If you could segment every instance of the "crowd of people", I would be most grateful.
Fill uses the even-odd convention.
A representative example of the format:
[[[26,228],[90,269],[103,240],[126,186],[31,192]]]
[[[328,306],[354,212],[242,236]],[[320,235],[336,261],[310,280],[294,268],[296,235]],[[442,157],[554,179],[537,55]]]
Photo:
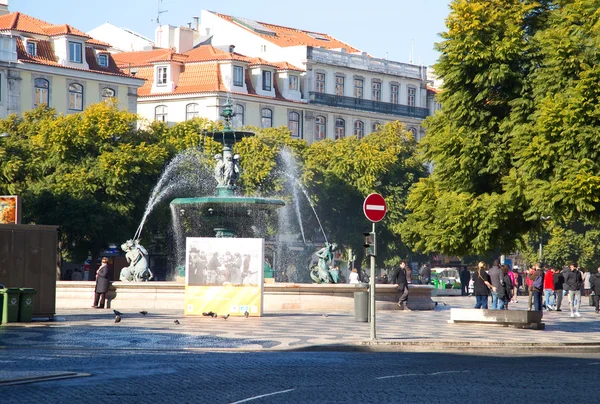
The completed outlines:
[[[581,317],[580,312],[583,297],[588,297],[588,304],[595,306],[595,312],[599,314],[600,282],[600,271],[592,275],[588,269],[579,268],[575,262],[564,268],[544,265],[540,263],[530,267],[523,273],[513,270],[507,265],[501,265],[497,259],[488,270],[485,262],[480,262],[472,277],[473,283],[473,294],[476,299],[475,309],[508,309],[509,304],[518,303],[519,290],[528,296],[528,310],[539,311],[543,310],[554,311],[562,311],[562,301],[567,297],[571,317]],[[491,302],[488,308],[488,300],[491,295]]]

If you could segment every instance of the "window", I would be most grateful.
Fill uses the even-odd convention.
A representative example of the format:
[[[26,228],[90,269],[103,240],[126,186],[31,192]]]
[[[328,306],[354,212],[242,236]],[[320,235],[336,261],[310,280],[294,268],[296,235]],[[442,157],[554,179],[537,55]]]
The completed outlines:
[[[238,119],[241,125],[244,125],[245,117],[245,109],[243,105],[237,104],[235,106],[235,115]]]
[[[344,94],[344,77],[342,76],[336,76],[336,80],[335,93],[337,96],[343,96]]]
[[[166,67],[158,67],[157,70],[157,76],[156,81],[157,85],[165,85],[167,84],[168,72],[168,68]]]
[[[234,66],[233,69],[233,84],[234,86],[243,87],[244,83],[244,71],[243,67],[239,66]]]
[[[394,104],[398,104],[399,85],[391,85],[391,91],[390,102]]]
[[[271,91],[272,85],[272,75],[271,71],[263,71],[262,74],[262,81],[263,79],[262,85],[262,89],[265,91]]]
[[[26,44],[27,49],[26,50],[29,55],[33,56],[37,56],[37,43],[33,41],[27,41],[27,46]]]
[[[163,122],[167,122],[168,109],[167,106],[161,105],[156,107],[155,108],[155,121]]]
[[[34,87],[35,93],[34,106],[38,106],[42,104],[49,105],[49,81],[45,79],[37,78],[34,81]]]
[[[409,87],[408,90],[408,98],[407,102],[408,106],[410,106],[414,107],[415,105],[416,88],[412,87]]]
[[[115,97],[115,92],[113,89],[106,87],[101,90],[101,97],[103,101],[107,101]]]
[[[199,105],[196,103],[191,103],[186,106],[186,121],[194,118],[199,116]]]
[[[69,61],[75,63],[82,63],[82,43],[78,42],[69,42]]]
[[[323,116],[317,116],[315,120],[315,139],[324,139],[326,136],[326,118]]]
[[[299,137],[299,126],[300,116],[298,112],[289,112],[288,117],[288,127],[291,132],[292,137]]]
[[[261,45],[261,52],[266,52],[266,45]]]
[[[337,118],[335,124],[335,139],[341,139],[345,137],[345,120],[340,118]]]
[[[83,111],[83,86],[79,84],[73,83],[68,86],[69,92],[69,110]]]
[[[261,111],[261,127],[264,128],[268,128],[272,127],[272,117],[273,113],[271,109],[267,108],[263,108]]]
[[[355,135],[358,139],[362,139],[364,136],[364,124],[362,121],[358,120],[354,122],[354,137]]]
[[[417,138],[417,129],[413,127],[409,128],[408,130],[412,135],[415,140],[419,140]]]
[[[378,131],[380,127],[380,123],[379,122],[376,122],[372,123],[372,132],[376,132]]]
[[[355,79],[354,82],[354,97],[357,98],[363,98],[363,80],[361,79]]]
[[[98,64],[103,67],[108,67],[109,65],[108,55],[106,54],[99,54],[98,57]]]
[[[292,90],[298,90],[298,76],[291,75],[290,77],[289,75],[289,89]]]
[[[381,82],[372,82],[372,100],[375,101],[381,101]]]
[[[324,93],[325,91],[325,74],[323,73],[316,73],[316,82],[315,91],[320,93]]]

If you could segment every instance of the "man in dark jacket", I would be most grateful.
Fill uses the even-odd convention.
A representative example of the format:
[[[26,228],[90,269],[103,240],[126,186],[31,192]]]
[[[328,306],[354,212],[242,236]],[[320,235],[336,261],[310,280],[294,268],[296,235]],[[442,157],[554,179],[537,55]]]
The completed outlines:
[[[398,291],[400,295],[398,305],[402,311],[405,309],[407,303],[409,291],[408,290],[408,282],[406,272],[406,262],[402,261],[399,266],[394,271],[391,278],[391,284],[397,285]]]
[[[542,304],[543,282],[543,278],[544,274],[541,263],[536,265],[535,270],[529,277],[531,281],[530,290],[533,295],[533,311],[542,311]],[[541,277],[541,281],[537,279]]]
[[[591,291],[592,296],[593,298],[595,310],[596,313],[599,313],[600,290],[600,268],[598,268],[598,272],[590,277]]]
[[[504,287],[503,282],[503,274],[500,268],[500,264],[499,260],[495,260],[492,266],[488,272],[491,280],[491,284],[498,290]],[[502,309],[503,305],[502,303],[498,301],[498,295],[497,291],[492,291],[492,298],[491,309]]]
[[[563,298],[563,292],[564,276],[562,272],[557,269],[553,276],[554,286],[554,293],[555,311],[561,311],[561,306]]]
[[[470,271],[465,267],[463,267],[460,273],[461,289],[461,295],[466,297],[469,293],[469,285],[471,277]]]
[[[581,272],[577,268],[575,264],[571,264],[569,267],[570,270],[565,277],[565,281],[564,286],[565,290],[568,290],[568,294],[570,310],[570,317],[581,317],[579,310],[580,305],[581,301],[581,289],[583,282],[583,278]]]

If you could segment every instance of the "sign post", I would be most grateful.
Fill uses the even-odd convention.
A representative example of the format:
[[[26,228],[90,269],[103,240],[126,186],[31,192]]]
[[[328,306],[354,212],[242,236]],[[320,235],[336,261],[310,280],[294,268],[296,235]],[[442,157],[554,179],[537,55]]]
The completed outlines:
[[[363,211],[367,219],[372,222],[372,240],[373,248],[370,257],[370,285],[369,289],[371,322],[370,329],[370,340],[376,340],[376,307],[375,290],[376,286],[375,279],[376,237],[376,228],[375,223],[380,221],[384,218],[387,211],[387,206],[384,198],[380,194],[372,193],[366,197],[363,206]]]

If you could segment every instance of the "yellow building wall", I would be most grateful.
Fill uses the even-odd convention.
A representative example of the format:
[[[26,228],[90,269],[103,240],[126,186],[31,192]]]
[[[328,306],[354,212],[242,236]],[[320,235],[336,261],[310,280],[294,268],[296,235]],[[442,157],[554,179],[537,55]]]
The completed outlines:
[[[68,80],[74,80],[84,85],[84,109],[91,105],[101,101],[100,87],[100,83],[104,84],[116,90],[119,108],[126,110],[128,109],[128,86],[112,84],[106,81],[86,80],[57,75],[49,75],[45,74],[44,77],[51,77],[50,92],[50,107],[55,109],[60,114],[76,113],[77,111],[68,110]],[[21,113],[33,109],[34,87],[33,80],[33,76],[38,77],[42,75],[34,74],[28,71],[21,71],[20,94],[20,107]]]

